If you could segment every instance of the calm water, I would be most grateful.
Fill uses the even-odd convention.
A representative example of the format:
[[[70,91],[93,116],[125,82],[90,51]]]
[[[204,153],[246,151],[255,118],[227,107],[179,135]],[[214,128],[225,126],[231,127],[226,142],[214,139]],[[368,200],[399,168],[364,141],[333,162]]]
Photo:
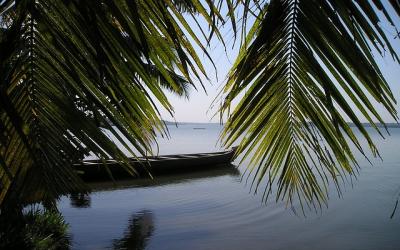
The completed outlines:
[[[391,136],[384,140],[377,135],[373,136],[379,147],[384,161],[373,160],[373,167],[360,157],[361,169],[359,176],[353,183],[353,188],[349,182],[344,189],[344,195],[339,199],[334,191],[330,193],[329,207],[317,213],[307,213],[307,217],[297,216],[283,204],[270,201],[266,205],[261,202],[261,196],[251,193],[248,185],[240,178],[244,168],[226,168],[205,172],[164,177],[160,177],[153,181],[142,180],[121,182],[116,185],[109,183],[99,183],[93,185],[94,192],[89,196],[78,199],[63,198],[59,203],[59,207],[70,227],[74,249],[289,249],[400,249],[400,207],[392,220],[390,217],[400,190],[400,128],[390,129]],[[161,154],[217,151],[216,141],[221,128],[217,125],[183,125],[178,128],[170,126],[171,140],[161,139],[159,145]],[[206,129],[193,129],[193,127],[203,127]]]

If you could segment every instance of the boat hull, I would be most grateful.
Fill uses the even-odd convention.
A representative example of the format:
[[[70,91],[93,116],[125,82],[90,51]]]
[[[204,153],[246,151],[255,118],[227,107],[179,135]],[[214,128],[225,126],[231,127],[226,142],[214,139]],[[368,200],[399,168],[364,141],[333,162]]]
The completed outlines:
[[[137,174],[130,173],[117,162],[113,161],[102,162],[98,160],[91,160],[85,161],[80,164],[75,164],[74,167],[80,176],[85,180],[104,180],[112,178],[117,179],[146,177],[167,174],[173,174],[183,172],[198,171],[230,165],[234,155],[235,149],[232,150],[212,153],[190,154],[172,155],[168,155],[135,159],[134,158],[130,159],[130,163],[137,173]]]

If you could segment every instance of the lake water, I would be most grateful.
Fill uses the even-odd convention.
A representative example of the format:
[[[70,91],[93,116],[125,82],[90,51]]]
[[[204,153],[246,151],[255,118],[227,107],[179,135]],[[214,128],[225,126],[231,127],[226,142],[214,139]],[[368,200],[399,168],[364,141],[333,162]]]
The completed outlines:
[[[383,160],[372,160],[373,166],[359,156],[361,169],[357,179],[345,185],[342,199],[335,192],[331,192],[328,207],[318,212],[309,212],[304,216],[295,214],[282,203],[275,203],[273,198],[266,204],[262,203],[261,195],[250,193],[250,186],[240,179],[245,166],[241,166],[237,169],[228,167],[205,172],[159,177],[152,181],[144,180],[92,184],[94,191],[89,197],[61,198],[58,207],[69,224],[73,242],[73,249],[277,249],[400,249],[400,206],[393,219],[389,219],[400,191],[400,128],[392,128],[390,137],[382,140],[377,134],[371,133],[380,150]],[[169,126],[171,140],[159,139],[160,154],[204,152],[218,151],[216,144],[221,127],[215,124],[190,124],[192,125]],[[192,129],[199,126],[205,129]]]

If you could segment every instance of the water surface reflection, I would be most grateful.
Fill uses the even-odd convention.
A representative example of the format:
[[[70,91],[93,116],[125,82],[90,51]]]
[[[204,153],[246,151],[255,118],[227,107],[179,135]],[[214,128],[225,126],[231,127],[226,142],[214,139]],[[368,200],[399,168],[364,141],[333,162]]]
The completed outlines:
[[[91,206],[91,199],[90,194],[82,193],[74,193],[69,195],[70,201],[71,206],[75,208],[87,208]]]
[[[221,165],[214,169],[203,171],[198,171],[178,174],[157,176],[157,177],[153,179],[149,178],[133,179],[120,180],[116,181],[90,182],[89,185],[93,192],[106,191],[119,190],[128,188],[143,187],[156,187],[174,184],[188,183],[194,181],[200,181],[206,179],[223,176],[239,176],[240,172],[235,165],[231,164]]]
[[[398,151],[400,147],[400,129],[393,129],[390,138],[383,140],[377,135],[372,134],[379,148],[384,161],[373,160],[374,168],[362,156],[356,155],[361,167],[360,173],[353,186],[349,184],[343,187],[343,198],[338,198],[332,185],[328,207],[319,212],[308,214],[306,218],[293,215],[284,202],[275,203],[273,195],[267,206],[261,202],[262,192],[254,196],[244,181],[240,183],[240,174],[235,168],[221,169],[198,173],[158,177],[153,180],[134,180],[91,184],[94,191],[90,195],[90,206],[84,209],[73,207],[68,197],[64,197],[59,201],[58,206],[70,226],[70,231],[73,235],[73,249],[111,249],[115,242],[128,235],[136,214],[151,210],[153,226],[153,231],[146,241],[145,245],[146,249],[160,250],[167,249],[181,250],[228,249],[234,250],[285,249],[372,249],[399,249],[400,216],[398,210],[392,220],[390,217],[399,193],[400,163]],[[170,142],[160,142],[160,154],[207,152],[211,150],[221,129],[210,125],[206,130],[194,130],[188,126],[177,129],[170,127],[171,137],[176,139]],[[244,162],[240,172],[247,166]]]
[[[113,249],[118,250],[142,250],[146,248],[148,241],[152,235],[154,230],[154,224],[153,213],[148,210],[144,210],[134,214],[129,220],[128,228],[125,231],[122,238],[113,240]]]

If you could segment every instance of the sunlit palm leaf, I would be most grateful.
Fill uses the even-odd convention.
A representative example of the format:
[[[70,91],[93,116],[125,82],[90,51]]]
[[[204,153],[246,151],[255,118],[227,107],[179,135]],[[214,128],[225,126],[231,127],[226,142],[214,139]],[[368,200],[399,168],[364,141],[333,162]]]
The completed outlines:
[[[244,153],[244,158],[250,158],[250,170],[254,176],[253,182],[256,190],[264,179],[267,183],[264,196],[266,200],[276,184],[276,200],[285,199],[291,203],[297,196],[299,201],[320,205],[327,202],[327,186],[331,179],[340,192],[339,181],[349,175],[354,175],[354,166],[358,165],[348,143],[353,144],[364,154],[357,136],[346,121],[353,122],[369,145],[375,157],[378,152],[372,140],[360,120],[362,116],[378,131],[374,121],[384,122],[374,105],[375,101],[381,105],[396,119],[395,100],[375,60],[370,47],[374,47],[378,52],[386,51],[398,61],[397,55],[379,24],[379,19],[373,5],[365,1],[297,0],[272,0],[261,13],[250,36],[248,46],[242,48],[241,52],[229,76],[229,80],[225,88],[225,101],[220,111],[228,113],[232,102],[239,98],[239,103],[227,120],[223,134],[224,143],[227,147],[240,140],[239,153]],[[386,13],[385,7],[378,1],[374,1],[381,10]],[[389,14],[385,17],[391,22]]]

